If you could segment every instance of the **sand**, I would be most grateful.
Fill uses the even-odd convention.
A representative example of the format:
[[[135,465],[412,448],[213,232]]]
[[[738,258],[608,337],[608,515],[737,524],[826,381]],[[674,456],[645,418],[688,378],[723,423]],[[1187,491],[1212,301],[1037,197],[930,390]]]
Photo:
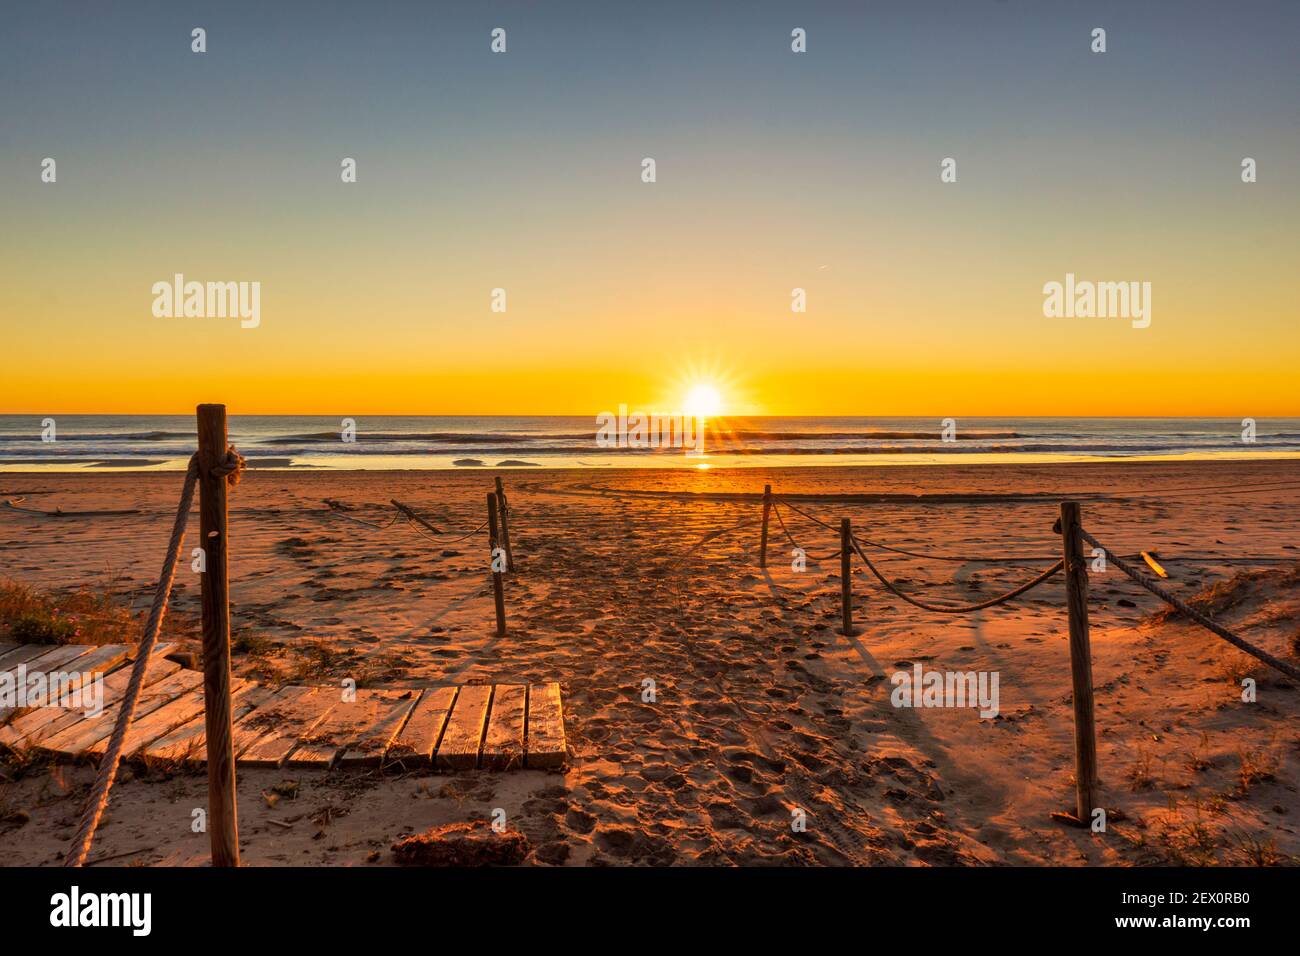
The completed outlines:
[[[1187,596],[1246,571],[1221,619],[1272,652],[1294,662],[1300,615],[1295,573],[1300,462],[1274,461],[668,471],[506,471],[517,572],[506,581],[510,634],[494,638],[484,536],[448,540],[482,522],[494,471],[396,473],[251,471],[232,495],[231,558],[236,674],[273,682],[416,686],[473,681],[562,683],[572,757],[566,770],[444,775],[242,770],[239,779],[242,850],[246,864],[392,865],[392,843],[433,826],[487,819],[496,808],[529,842],[531,864],[1100,864],[1293,862],[1299,853],[1298,688],[1191,623],[1158,617],[1159,602],[1112,570],[1091,576],[1092,645],[1106,833],[1089,833],[1050,819],[1073,806],[1072,708],[1061,577],[1008,605],[962,617],[920,612],[881,590],[856,561],[857,635],[838,635],[838,560],[791,570],[790,546],[774,522],[769,573],[757,568],[759,496],[766,481],[783,493],[824,496],[798,505],[834,525],[844,513],[868,536],[902,548],[994,562],[945,562],[882,554],[878,564],[928,601],[979,601],[1025,579],[1060,553],[1052,527],[1061,497],[1080,496],[1086,526],[1119,551],[1158,550],[1175,592]],[[140,514],[47,518],[0,508],[0,574],[44,588],[116,585],[147,605],[181,481],[177,473],[2,474],[0,497],[24,496],[23,508],[98,511],[140,509]],[[121,864],[203,865],[207,838],[190,827],[207,796],[203,774],[133,769],[118,786],[91,857]],[[69,841],[92,770],[87,767],[24,768],[0,762],[0,831],[9,864],[54,865]],[[969,708],[901,709],[891,706],[891,673],[922,668],[999,673],[1000,715],[986,720]],[[785,512],[792,533],[814,557],[836,549],[834,534]],[[390,519],[390,497],[408,503],[448,535],[432,539]],[[197,620],[198,578],[182,566],[173,606],[178,622]],[[1257,679],[1257,701],[1242,703],[1241,677]],[[322,503],[328,498],[352,508],[353,521]]]

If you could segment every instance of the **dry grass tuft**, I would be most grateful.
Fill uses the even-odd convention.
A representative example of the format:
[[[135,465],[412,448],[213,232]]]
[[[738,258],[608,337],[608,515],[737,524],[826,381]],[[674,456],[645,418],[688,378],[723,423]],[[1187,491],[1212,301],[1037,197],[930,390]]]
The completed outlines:
[[[21,643],[52,644],[90,644],[125,643],[139,639],[139,628],[134,626],[135,616],[130,605],[118,590],[116,580],[96,591],[86,587],[70,592],[42,592],[13,580],[0,581],[0,639]]]

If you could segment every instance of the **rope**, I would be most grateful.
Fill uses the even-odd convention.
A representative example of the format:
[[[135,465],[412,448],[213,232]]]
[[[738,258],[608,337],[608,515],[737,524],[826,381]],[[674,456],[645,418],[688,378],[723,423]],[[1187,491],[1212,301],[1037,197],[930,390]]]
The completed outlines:
[[[778,500],[792,511],[821,526],[838,534],[839,529],[821,520],[797,507],[781,496],[773,495],[772,497],[774,501]]]
[[[455,543],[466,539],[484,530],[489,525],[489,520],[485,519],[479,526],[463,535],[450,539],[444,543]]]
[[[1293,679],[1300,680],[1300,669],[1278,658],[1247,642],[1150,580],[1134,567],[1100,543],[1093,535],[1081,529],[1081,536],[1095,547],[1101,549],[1118,568],[1142,587],[1178,610],[1189,618],[1246,653],[1251,655]]]
[[[878,570],[865,553],[858,542],[856,536],[852,536],[851,541],[854,549],[878,580],[890,591],[908,603],[925,610],[942,613],[968,613],[984,609],[1004,603],[1024,593],[1049,579],[1064,567],[1063,559],[1058,561],[1029,581],[1001,595],[976,604],[956,606],[935,605],[917,600],[904,593]]]
[[[809,554],[795,540],[789,531],[774,501],[772,507],[772,513],[775,514],[783,532],[791,544],[793,548],[804,551],[806,557],[814,561],[829,560],[840,556],[840,549],[823,556],[817,556]]]
[[[920,552],[894,547],[863,537],[861,541],[870,546],[881,550],[913,557],[957,563],[990,563],[1052,560],[1051,556],[1024,556],[1000,558],[971,557]],[[820,520],[793,506],[786,499],[780,498],[783,504],[810,520],[838,534],[839,529]]]
[[[464,540],[484,530],[488,525],[488,520],[484,520],[479,526],[460,536],[444,540],[440,535],[446,532],[440,532],[437,536],[418,526],[412,516],[394,506],[396,512],[390,520],[383,524],[373,522],[348,514],[343,508],[341,503],[333,499],[324,499],[324,503],[330,508],[332,513],[376,530],[385,530],[403,519],[410,529],[433,541],[449,544]]]
[[[73,846],[65,861],[65,866],[79,867],[84,864],[108,801],[117,772],[126,735],[134,713],[170,596],[177,562],[181,553],[199,472],[199,458],[196,452],[189,461],[168,547],[144,633],[139,644],[130,679],[119,708],[112,735],[84,810]],[[225,477],[229,485],[237,484],[245,465],[245,459],[231,445],[224,460],[210,470],[214,477]]]
[[[357,517],[347,513],[343,508],[341,503],[333,499],[324,499],[324,503],[331,509],[332,513],[376,530],[384,530],[396,523],[402,515],[396,513],[386,524],[381,524]]]

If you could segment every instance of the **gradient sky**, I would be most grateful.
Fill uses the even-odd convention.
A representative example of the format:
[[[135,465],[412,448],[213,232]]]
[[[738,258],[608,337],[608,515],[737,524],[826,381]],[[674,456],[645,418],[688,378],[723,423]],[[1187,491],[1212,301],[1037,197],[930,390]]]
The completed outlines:
[[[1300,415],[1296,224],[1300,221],[1300,4],[1251,2],[695,3],[23,3],[0,9],[0,412],[188,412],[197,401],[225,401],[233,413],[587,414],[625,404],[671,408],[692,381],[716,381],[731,412],[768,414],[1101,415]],[[1136,331],[1123,319],[1045,319],[1041,287],[1070,271],[1084,279],[1152,282],[1153,325]],[[243,331],[235,320],[153,317],[150,287],[178,272],[197,280],[260,280],[262,327]],[[509,53],[489,52],[489,30],[508,30]],[[339,182],[343,156],[358,159],[358,184]],[[940,184],[939,161],[956,157],[958,183]],[[790,313],[790,289],[808,289],[808,313]],[[491,288],[507,288],[509,312],[489,312]],[[208,29],[208,53],[189,52],[192,27]],[[1092,27],[1107,28],[1109,52],[1089,52]],[[808,53],[790,53],[790,29],[808,30]],[[39,182],[43,157],[58,160],[58,184]],[[1259,161],[1259,182],[1240,182],[1243,156]],[[643,156],[658,160],[658,183],[639,181]]]

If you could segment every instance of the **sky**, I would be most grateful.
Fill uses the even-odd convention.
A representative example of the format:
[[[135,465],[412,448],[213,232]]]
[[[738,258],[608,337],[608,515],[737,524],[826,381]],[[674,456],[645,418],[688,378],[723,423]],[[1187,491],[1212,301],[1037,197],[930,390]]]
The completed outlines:
[[[671,409],[693,385],[714,384],[728,413],[820,415],[1298,415],[1300,140],[1300,3],[1184,2],[574,3],[541,3],[31,3],[0,9],[0,413],[186,413],[199,401],[225,402],[233,413],[586,414],[623,405]],[[249,329],[226,317],[155,317],[153,286],[179,273],[188,280],[260,282],[260,325]],[[1043,286],[1068,275],[1099,282],[1150,282],[1151,326],[1135,329],[1127,318],[1045,317]],[[207,53],[191,52],[192,28],[206,29]],[[1256,159],[1258,182],[1242,183],[1242,158]],[[357,182],[341,182],[342,158],[357,160]],[[957,182],[940,182],[940,162],[956,159]],[[807,30],[807,53],[791,52],[793,28]],[[807,312],[791,312],[792,289],[806,289]],[[1106,53],[1091,52],[1093,28],[1106,29]],[[56,159],[57,182],[41,182],[44,158]],[[506,30],[506,53],[489,49],[495,27]],[[657,181],[642,182],[643,158],[655,159]],[[490,311],[496,288],[506,290],[506,312]]]

